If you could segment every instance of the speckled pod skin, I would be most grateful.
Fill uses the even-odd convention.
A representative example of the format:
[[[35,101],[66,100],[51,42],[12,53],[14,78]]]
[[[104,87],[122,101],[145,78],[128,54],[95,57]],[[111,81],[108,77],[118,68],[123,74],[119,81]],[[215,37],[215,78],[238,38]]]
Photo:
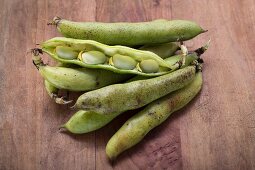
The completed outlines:
[[[58,30],[63,36],[71,38],[79,39],[94,40],[105,44],[112,45],[124,45],[128,46],[149,44],[182,41],[189,40],[202,33],[205,32],[199,25],[194,22],[185,20],[169,20],[161,19],[153,21],[147,22],[141,22],[131,23],[125,22],[113,23],[91,22],[75,22],[55,17],[51,25],[56,25]]]
[[[85,93],[78,98],[75,105],[76,108],[95,112],[99,114],[109,114],[118,113],[139,108],[171,92],[179,89],[190,83],[194,79],[195,75],[195,66],[189,66],[184,68],[168,74],[154,78],[146,80],[140,80],[123,84],[116,84],[112,85],[96,90]]]
[[[43,78],[47,80],[51,85],[55,87],[55,88],[68,90],[73,91],[87,91],[96,89],[112,84],[124,81],[133,76],[129,75],[123,75],[111,72],[111,71],[102,70],[98,69],[98,70],[83,68],[73,68],[57,67],[53,67],[45,65],[41,66],[39,66],[39,71]]]
[[[107,144],[106,149],[106,153],[108,157],[112,160],[116,158],[119,154],[135,145],[141,141],[145,137],[148,132],[163,122],[174,112],[182,108],[186,105],[197,95],[200,90],[202,86],[202,72],[197,73],[193,82],[185,87],[166,96],[153,102],[144,108],[145,109],[135,115],[125,122],[123,126],[114,134]]]

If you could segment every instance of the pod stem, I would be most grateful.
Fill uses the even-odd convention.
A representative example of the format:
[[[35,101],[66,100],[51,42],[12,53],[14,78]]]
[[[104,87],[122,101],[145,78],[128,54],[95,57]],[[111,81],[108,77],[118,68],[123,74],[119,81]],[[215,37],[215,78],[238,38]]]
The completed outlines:
[[[211,40],[210,38],[209,41],[203,46],[195,50],[194,52],[197,53],[198,56],[201,56],[209,47]]]
[[[52,22],[48,22],[47,25],[53,25],[58,26],[60,21],[62,20],[60,17],[56,16],[57,17],[54,17]]]
[[[181,61],[181,65],[185,65],[186,57],[188,55],[188,51],[187,47],[182,43],[184,42],[181,42],[181,46],[180,46],[182,54],[181,53],[182,60]]]
[[[65,97],[61,96],[60,98],[57,94],[52,93],[51,95],[52,99],[54,99],[57,104],[65,105],[68,104],[72,103],[72,100],[66,100]]]
[[[61,125],[58,129],[59,132],[66,132],[67,130],[65,126],[65,124]]]

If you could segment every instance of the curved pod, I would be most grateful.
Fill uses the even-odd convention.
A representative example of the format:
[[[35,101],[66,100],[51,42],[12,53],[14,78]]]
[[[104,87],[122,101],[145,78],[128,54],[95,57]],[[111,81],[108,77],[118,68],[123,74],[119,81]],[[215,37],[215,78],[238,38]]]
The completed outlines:
[[[112,160],[116,158],[119,154],[135,145],[141,141],[145,137],[148,132],[156,127],[166,120],[172,113],[182,108],[186,105],[197,95],[200,90],[202,86],[202,73],[200,72],[196,74],[195,78],[192,83],[183,88],[172,93],[164,97],[153,102],[147,106],[140,112],[136,114],[125,122],[123,126],[113,135],[107,144],[106,149],[106,153],[108,157]]]

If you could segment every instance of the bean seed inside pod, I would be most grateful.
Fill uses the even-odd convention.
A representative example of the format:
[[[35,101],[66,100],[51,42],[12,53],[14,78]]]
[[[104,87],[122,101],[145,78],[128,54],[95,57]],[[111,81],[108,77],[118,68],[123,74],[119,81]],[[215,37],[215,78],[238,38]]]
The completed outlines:
[[[135,60],[128,56],[117,54],[115,54],[112,58],[112,64],[117,68],[125,70],[131,70],[135,68],[137,64],[137,62]]]
[[[144,60],[140,62],[139,67],[141,68],[142,72],[149,73],[154,73],[159,71],[159,65],[155,60],[151,59],[146,59],[148,60]]]
[[[82,56],[81,57],[82,61],[88,64],[102,64],[106,62],[107,58],[105,54],[101,52],[97,51],[88,51],[90,52],[86,52],[82,53]]]
[[[57,46],[56,49],[56,53],[60,58],[69,60],[76,59],[78,56],[78,52],[74,51],[72,48],[64,46]]]

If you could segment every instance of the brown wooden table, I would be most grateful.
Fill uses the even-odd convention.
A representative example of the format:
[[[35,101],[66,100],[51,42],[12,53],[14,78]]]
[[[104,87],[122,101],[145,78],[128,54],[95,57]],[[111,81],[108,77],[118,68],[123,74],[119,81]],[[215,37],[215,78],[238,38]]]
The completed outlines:
[[[52,1],[39,0],[0,0],[0,7],[0,136],[0,170],[20,169],[29,170],[47,170],[106,169],[187,169],[191,170],[206,169],[222,169],[226,170],[241,169],[255,169],[255,0],[249,0],[216,0],[212,1],[202,0],[153,0],[149,1],[141,0],[86,0],[65,1],[61,0]],[[204,56],[204,84],[203,89],[199,96],[185,108],[175,114],[164,123],[150,133],[140,144],[121,155],[112,166],[107,160],[105,153],[105,146],[108,140],[130,115],[123,115],[102,129],[92,133],[81,135],[71,135],[57,132],[59,125],[65,122],[75,112],[69,110],[67,106],[62,107],[54,104],[45,91],[42,78],[32,64],[30,55],[26,53],[38,43],[59,35],[54,28],[46,25],[55,15],[78,21],[102,21],[106,22],[125,21],[145,21],[158,18],[177,19],[189,19],[197,22],[209,31],[193,40],[186,43],[189,49],[195,49],[211,38],[211,47]],[[46,62],[53,63],[48,58]]]

